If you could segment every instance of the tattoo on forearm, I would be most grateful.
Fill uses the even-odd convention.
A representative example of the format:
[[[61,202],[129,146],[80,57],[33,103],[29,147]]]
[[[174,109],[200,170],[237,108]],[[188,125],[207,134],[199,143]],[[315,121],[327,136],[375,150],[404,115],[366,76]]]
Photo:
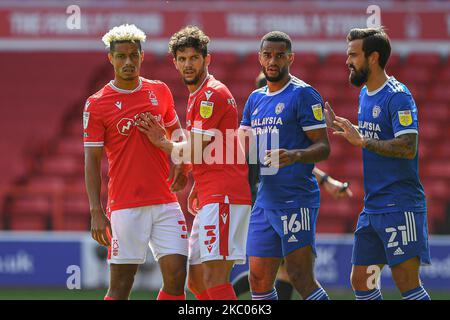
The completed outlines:
[[[410,133],[412,134],[405,134],[393,139],[389,140],[384,140],[366,139],[364,147],[368,150],[383,156],[389,157],[404,158],[409,159],[414,158],[416,153],[417,147],[417,134]]]

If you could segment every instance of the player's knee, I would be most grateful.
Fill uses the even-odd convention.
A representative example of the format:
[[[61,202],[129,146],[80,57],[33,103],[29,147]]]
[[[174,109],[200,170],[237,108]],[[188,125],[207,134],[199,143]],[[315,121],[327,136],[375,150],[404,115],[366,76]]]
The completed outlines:
[[[113,290],[123,292],[130,290],[134,282],[134,276],[136,275],[129,273],[123,273],[120,277],[116,277],[112,279],[111,278],[110,286],[111,290]]]
[[[368,280],[368,275],[363,273],[357,272],[352,271],[350,278],[351,285],[354,291],[367,291],[368,289],[368,284],[367,286]]]
[[[287,271],[289,278],[292,283],[297,284],[300,286],[305,287],[315,283],[315,279],[314,275],[312,271],[307,271],[296,268],[288,268]]]
[[[171,272],[167,273],[165,277],[164,278],[164,284],[165,286],[176,287],[184,286],[184,285],[186,278],[186,270],[184,269],[180,269],[176,270],[171,270]]]
[[[269,279],[264,273],[259,273],[250,271],[249,274],[249,280],[250,286],[252,291],[259,292],[263,292],[267,291],[273,287],[274,283],[273,279]]]
[[[405,269],[400,268],[400,269],[393,270],[392,275],[394,280],[396,284],[399,289],[405,291],[409,288],[409,289],[414,288],[420,285],[419,275],[414,273],[415,272],[411,272],[411,270]]]

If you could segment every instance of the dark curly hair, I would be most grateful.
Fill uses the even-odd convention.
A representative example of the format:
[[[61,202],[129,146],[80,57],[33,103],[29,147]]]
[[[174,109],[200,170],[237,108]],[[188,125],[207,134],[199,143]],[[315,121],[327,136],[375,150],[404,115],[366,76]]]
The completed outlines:
[[[186,48],[193,48],[201,52],[204,58],[208,53],[208,44],[210,41],[209,37],[200,29],[196,26],[189,25],[185,27],[177,32],[171,37],[168,45],[169,51],[176,59],[176,54],[178,50],[182,51]]]

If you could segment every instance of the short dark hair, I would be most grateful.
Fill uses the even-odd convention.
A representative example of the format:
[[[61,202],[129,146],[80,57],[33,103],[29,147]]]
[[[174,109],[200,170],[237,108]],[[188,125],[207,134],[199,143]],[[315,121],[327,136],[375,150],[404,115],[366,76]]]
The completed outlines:
[[[384,69],[390,56],[391,50],[390,40],[383,27],[379,28],[365,28],[361,29],[357,28],[351,29],[347,36],[347,42],[361,39],[363,40],[362,49],[364,52],[366,58],[374,52],[379,52],[379,60],[378,60],[380,67]]]
[[[139,51],[142,51],[141,42],[137,40],[118,40],[116,41],[112,41],[110,44],[109,49],[110,53],[112,53],[114,52],[115,46],[116,44],[125,43],[133,43],[137,45],[139,49]]]
[[[204,58],[208,53],[208,44],[210,41],[209,37],[200,29],[196,26],[189,25],[185,27],[177,32],[171,37],[168,45],[169,51],[175,57],[178,50],[182,51],[186,48],[193,48],[201,52]]]
[[[285,42],[287,48],[290,53],[292,49],[292,41],[290,37],[286,33],[279,31],[271,31],[262,37],[260,44],[260,50],[262,49],[264,42],[264,41],[281,42]]]

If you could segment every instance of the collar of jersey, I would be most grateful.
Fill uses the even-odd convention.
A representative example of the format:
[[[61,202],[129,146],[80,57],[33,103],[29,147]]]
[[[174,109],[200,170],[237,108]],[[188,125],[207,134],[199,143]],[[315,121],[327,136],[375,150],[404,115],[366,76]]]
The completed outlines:
[[[190,98],[191,97],[197,94],[207,81],[210,79],[211,75],[208,73],[205,78],[201,84],[198,88],[197,90],[190,94]]]
[[[269,96],[273,96],[278,94],[284,91],[291,83],[293,79],[292,75],[290,75],[290,79],[284,87],[274,92],[269,92],[269,88],[267,87],[266,95]]]
[[[371,92],[370,92],[367,90],[366,92],[368,96],[373,96],[380,92],[388,83],[389,81],[393,79],[393,78],[391,75],[385,82],[384,84],[377,89]]]
[[[113,84],[113,80],[111,80],[109,84],[112,89],[117,92],[121,93],[130,94],[128,93],[133,93],[139,91],[142,87],[142,81],[140,77],[139,79],[139,84],[136,88],[131,90],[121,89],[117,87]]]

